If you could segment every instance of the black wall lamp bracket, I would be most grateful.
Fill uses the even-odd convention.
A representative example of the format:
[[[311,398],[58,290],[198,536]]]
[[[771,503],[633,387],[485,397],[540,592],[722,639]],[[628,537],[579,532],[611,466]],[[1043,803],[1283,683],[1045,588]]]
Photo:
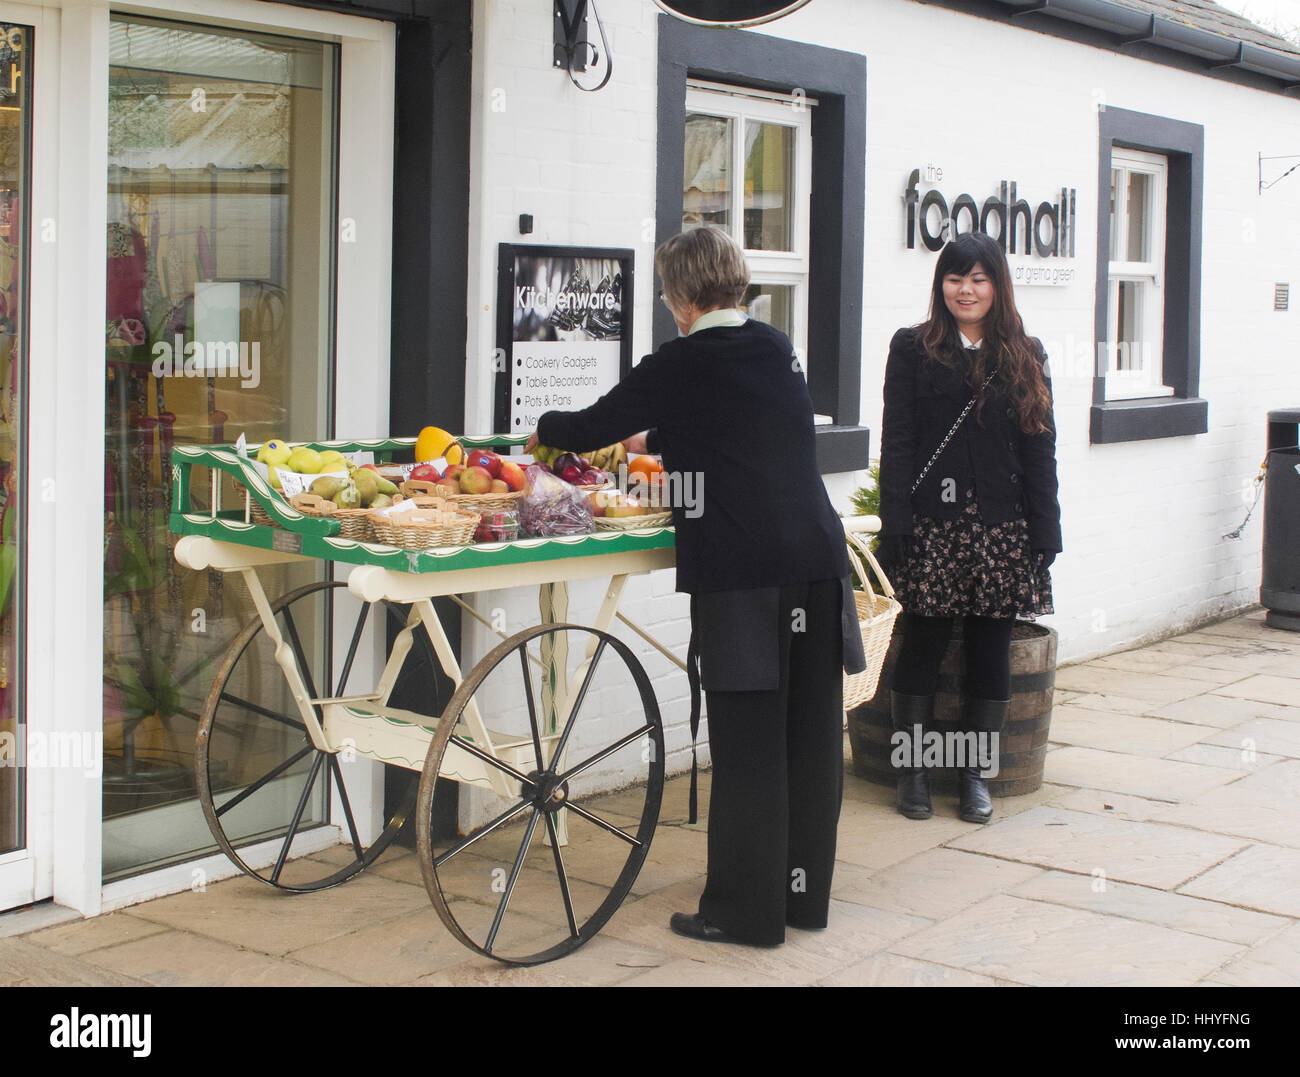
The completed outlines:
[[[595,6],[595,0],[553,0],[553,66],[566,70],[572,83],[579,89],[588,92],[598,91],[608,83],[612,74],[612,57],[599,14]],[[587,39],[588,10],[595,19],[600,39],[605,70],[600,82],[594,86],[585,86],[577,79],[577,73],[601,64],[602,52]]]

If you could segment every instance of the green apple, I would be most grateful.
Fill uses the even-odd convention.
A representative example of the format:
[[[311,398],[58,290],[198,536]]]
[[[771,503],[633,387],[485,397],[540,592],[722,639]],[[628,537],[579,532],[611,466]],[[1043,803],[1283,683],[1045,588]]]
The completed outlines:
[[[342,453],[336,450],[330,449],[319,453],[322,463],[322,471],[342,470],[346,464],[347,459]]]
[[[266,463],[271,468],[285,465],[293,451],[282,439],[269,439],[259,448],[256,459],[260,462]]]
[[[322,470],[322,462],[321,455],[316,451],[305,446],[293,450],[287,461],[289,469],[301,474],[316,474]]]

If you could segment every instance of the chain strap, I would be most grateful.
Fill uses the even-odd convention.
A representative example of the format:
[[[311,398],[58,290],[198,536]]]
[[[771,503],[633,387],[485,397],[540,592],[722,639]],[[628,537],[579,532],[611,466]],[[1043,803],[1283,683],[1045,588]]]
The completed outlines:
[[[996,370],[990,374],[977,394],[971,398],[918,476],[911,489],[912,495],[916,492],[926,475],[951,439],[979,397],[988,386],[996,375]]]

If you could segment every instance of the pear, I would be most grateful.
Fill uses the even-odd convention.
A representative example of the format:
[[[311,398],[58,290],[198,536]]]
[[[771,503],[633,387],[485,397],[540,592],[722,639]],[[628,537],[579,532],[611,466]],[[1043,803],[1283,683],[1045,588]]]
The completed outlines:
[[[336,494],[340,492],[346,484],[346,480],[331,476],[324,476],[315,480],[310,487],[310,492],[326,500],[333,500]]]
[[[379,492],[377,482],[378,476],[372,471],[359,467],[351,476],[351,481],[358,491],[362,507],[369,507]]]
[[[355,484],[347,483],[332,500],[340,510],[350,510],[360,508],[361,504],[360,494]]]

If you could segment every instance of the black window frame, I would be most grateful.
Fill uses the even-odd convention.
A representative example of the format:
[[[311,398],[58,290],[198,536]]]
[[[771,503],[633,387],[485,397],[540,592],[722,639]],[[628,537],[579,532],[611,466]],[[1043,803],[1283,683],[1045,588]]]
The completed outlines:
[[[800,89],[819,102],[812,112],[813,149],[809,247],[808,370],[814,410],[834,416],[835,424],[815,429],[820,474],[861,470],[869,465],[869,434],[859,423],[860,411],[866,176],[866,58],[862,55],[746,31],[701,27],[661,14],[658,19],[656,245],[680,232],[687,78],[780,92]],[[656,347],[675,336],[677,331],[668,310],[657,303],[651,326]],[[663,285],[656,275],[653,295]]]
[[[1098,213],[1095,315],[1094,329],[1096,364],[1090,420],[1090,443],[1103,444],[1200,434],[1208,432],[1208,401],[1199,397],[1204,145],[1203,125],[1107,106],[1099,111]],[[1174,389],[1174,396],[1107,401],[1105,394],[1105,364],[1102,357],[1107,354],[1110,252],[1109,205],[1112,152],[1117,146],[1161,155],[1168,161],[1165,227],[1162,381]]]

